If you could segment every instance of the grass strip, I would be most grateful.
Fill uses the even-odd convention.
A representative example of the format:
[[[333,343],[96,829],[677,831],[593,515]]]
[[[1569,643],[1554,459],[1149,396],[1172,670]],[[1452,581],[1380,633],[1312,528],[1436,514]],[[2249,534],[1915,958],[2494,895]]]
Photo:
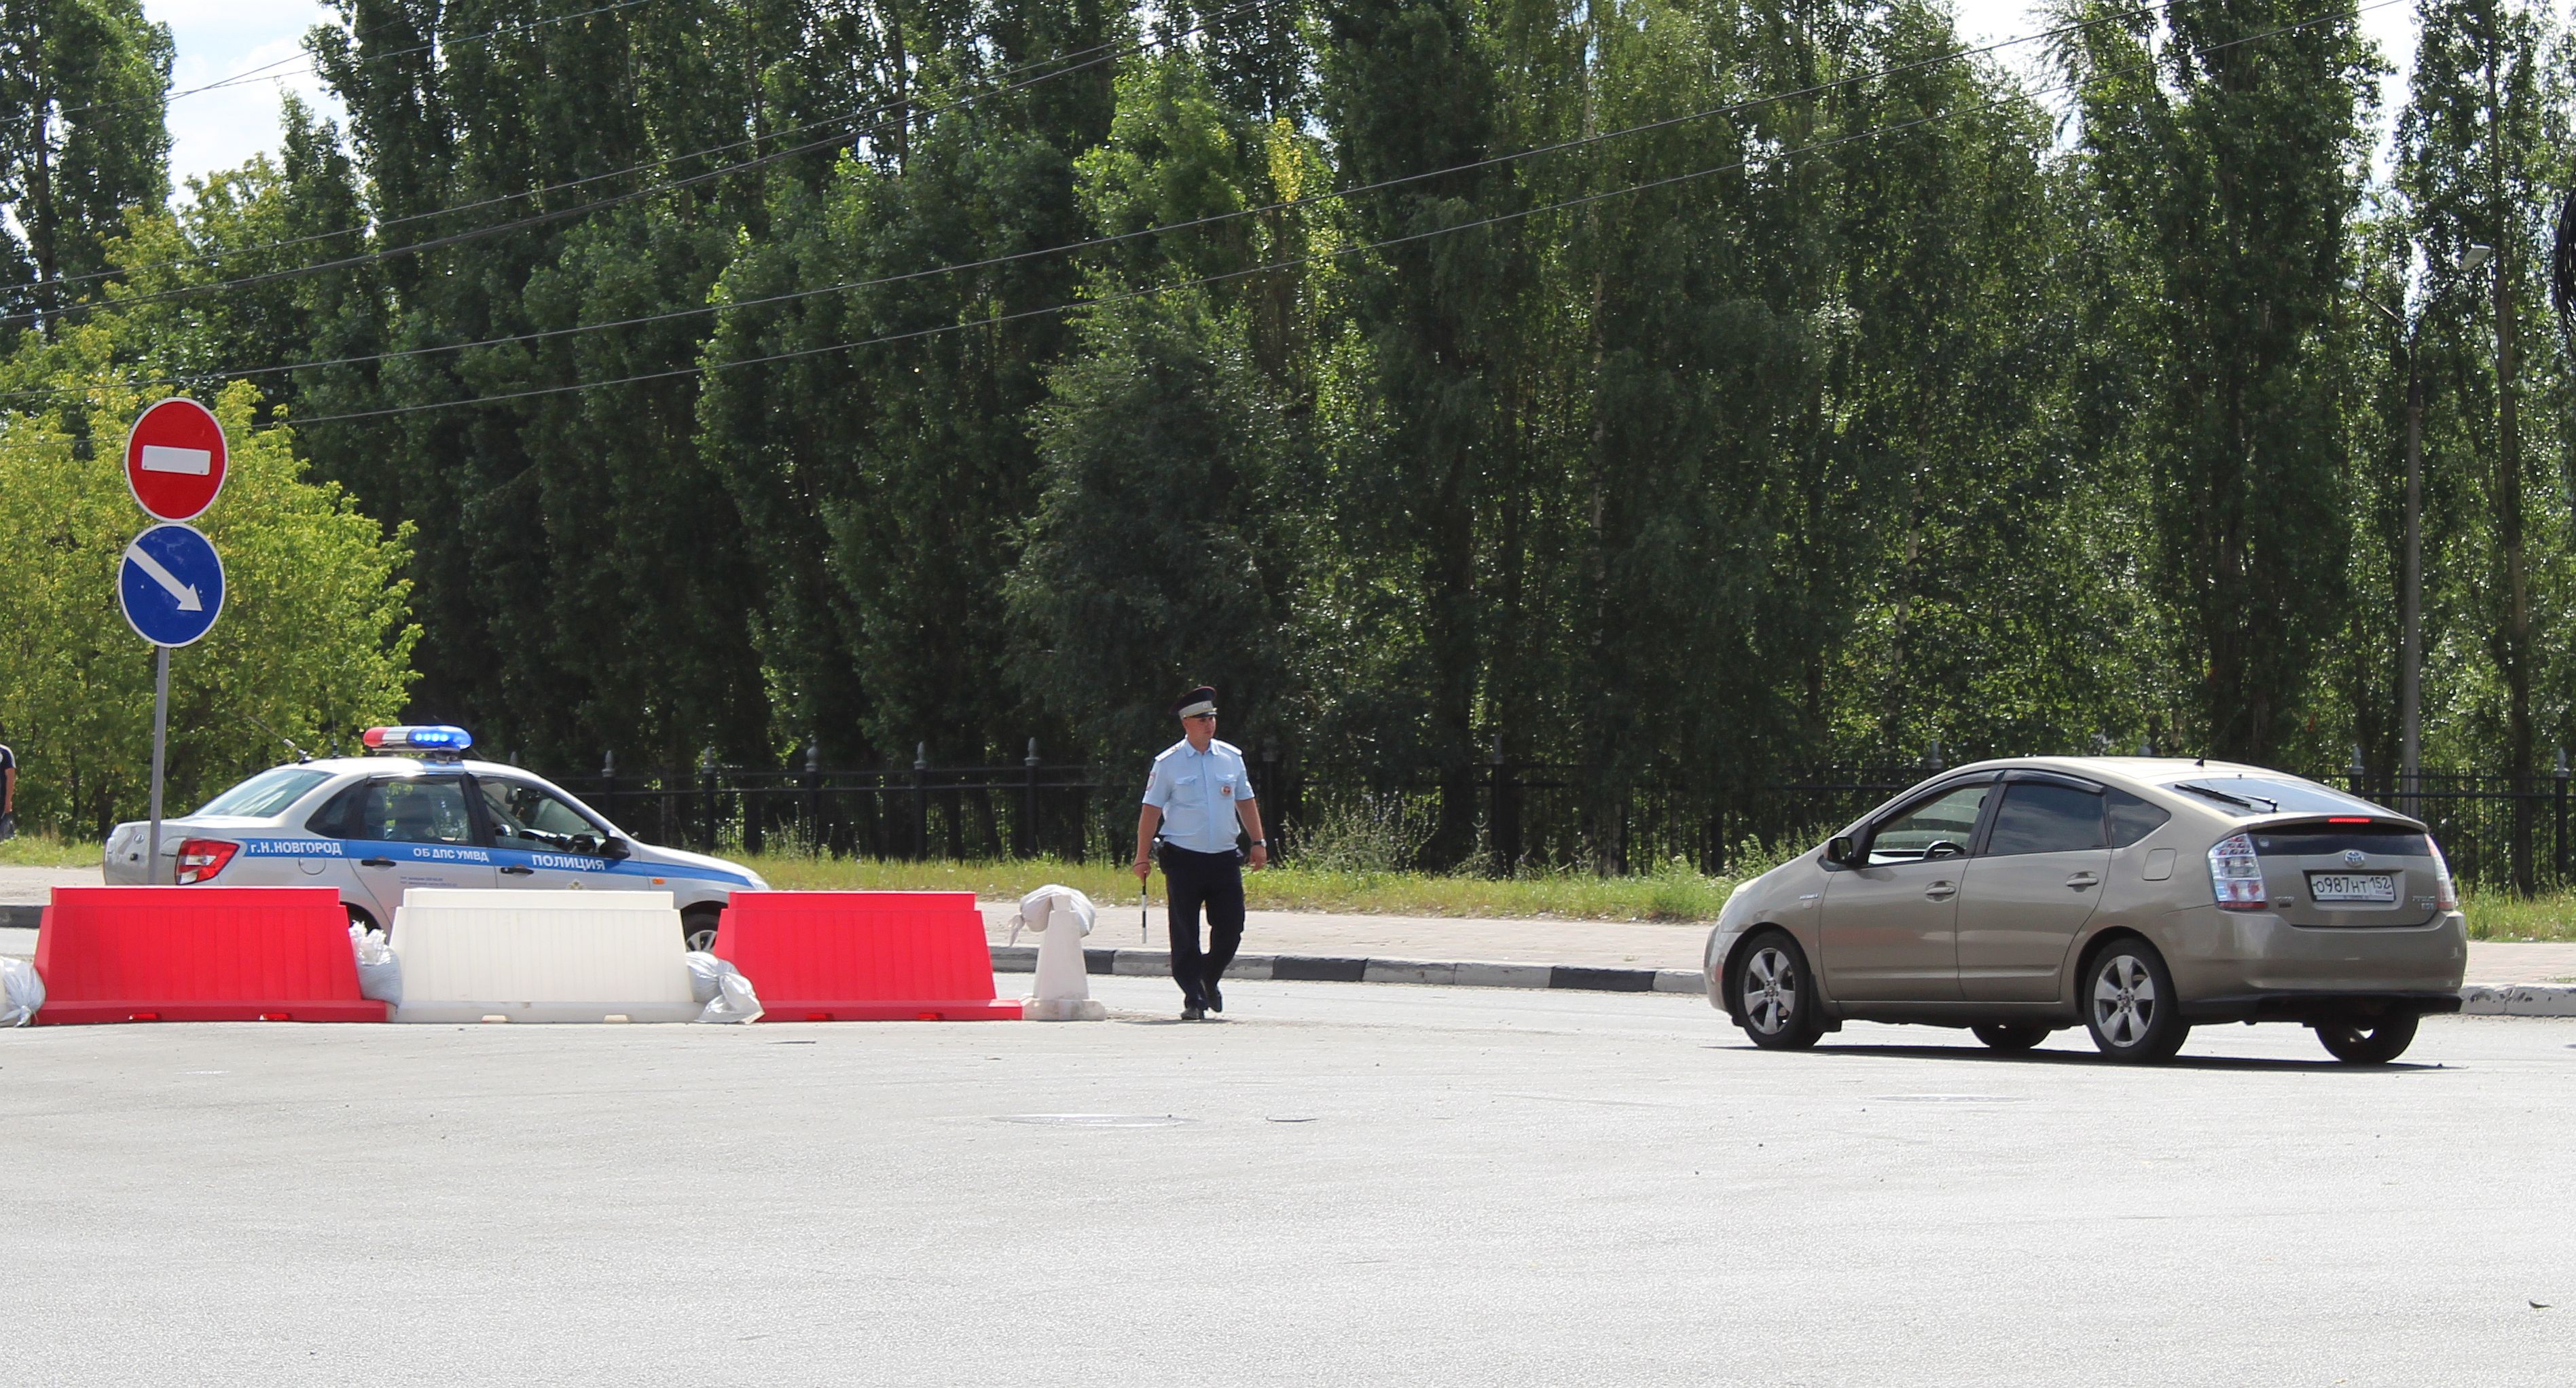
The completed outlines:
[[[1511,917],[1635,921],[1714,921],[1734,882],[1670,867],[1648,875],[1608,878],[1577,872],[1534,874],[1505,879],[1404,872],[1363,872],[1284,867],[1245,874],[1247,903],[1252,909],[1450,917]],[[775,888],[795,890],[965,890],[987,898],[1012,898],[1051,882],[1081,890],[1105,910],[1137,901],[1138,881],[1121,866],[1104,862],[1078,863],[1055,859],[976,862],[922,862],[764,854],[745,859]],[[1163,901],[1160,872],[1151,878],[1150,900]]]
[[[97,868],[102,864],[103,850],[99,842],[61,839],[48,833],[23,832],[7,841],[0,841],[0,866],[52,868]]]
[[[1734,882],[1672,866],[1634,877],[1604,877],[1582,872],[1540,872],[1503,879],[1408,872],[1331,871],[1291,866],[1246,874],[1247,903],[1255,909],[1442,917],[1698,922],[1714,920]],[[955,862],[855,859],[772,853],[741,858],[782,890],[964,890],[985,898],[1013,898],[1048,882],[1074,887],[1109,909],[1136,900],[1136,879],[1117,864],[1049,859]],[[2576,942],[2576,891],[2519,898],[2502,891],[2472,889],[2463,894],[2470,939],[2500,942]],[[0,844],[0,866],[64,869],[96,868],[102,855],[99,843],[25,832]],[[1149,899],[1161,905],[1163,878],[1154,875]]]

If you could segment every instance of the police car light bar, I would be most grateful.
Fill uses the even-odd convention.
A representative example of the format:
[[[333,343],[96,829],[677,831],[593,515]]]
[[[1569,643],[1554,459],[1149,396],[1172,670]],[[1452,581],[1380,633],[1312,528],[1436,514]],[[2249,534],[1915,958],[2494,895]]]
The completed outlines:
[[[471,735],[462,728],[446,725],[376,727],[365,730],[361,738],[363,745],[371,751],[399,751],[406,750],[437,753],[460,753],[473,745]]]

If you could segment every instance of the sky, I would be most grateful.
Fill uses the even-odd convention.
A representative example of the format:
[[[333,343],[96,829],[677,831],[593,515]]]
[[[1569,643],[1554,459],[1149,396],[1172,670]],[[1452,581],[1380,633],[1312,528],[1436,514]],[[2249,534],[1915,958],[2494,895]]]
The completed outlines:
[[[173,189],[184,199],[186,178],[241,164],[258,152],[276,150],[281,91],[295,91],[320,112],[337,117],[340,108],[322,89],[300,47],[301,36],[312,25],[330,18],[330,11],[315,0],[144,0],[148,16],[170,26],[175,42],[173,94],[251,73],[242,83],[191,95],[176,95],[170,105]],[[2398,70],[2383,86],[2382,121],[2390,121],[2403,96],[2403,71],[2412,58],[2414,5],[2411,0],[2364,0],[2363,24]],[[2030,34],[2045,27],[2026,0],[1957,0],[1962,40],[1972,45]],[[2028,68],[2041,44],[2008,51],[2013,62]]]

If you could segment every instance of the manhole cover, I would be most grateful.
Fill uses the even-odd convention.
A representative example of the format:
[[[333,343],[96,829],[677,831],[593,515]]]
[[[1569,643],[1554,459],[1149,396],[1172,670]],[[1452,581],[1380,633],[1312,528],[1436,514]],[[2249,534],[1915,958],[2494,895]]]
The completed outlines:
[[[1023,1114],[998,1116],[997,1121],[1026,1124],[1094,1128],[1147,1128],[1183,1125],[1192,1120],[1170,1115],[1070,1114]]]

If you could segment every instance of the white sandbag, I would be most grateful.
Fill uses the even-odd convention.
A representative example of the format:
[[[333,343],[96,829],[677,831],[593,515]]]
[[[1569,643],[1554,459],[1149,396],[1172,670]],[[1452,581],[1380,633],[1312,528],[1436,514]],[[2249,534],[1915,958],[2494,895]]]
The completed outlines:
[[[16,957],[0,957],[0,1026],[16,1027],[30,1024],[44,1003],[45,991],[43,981],[30,960]]]
[[[398,1007],[402,999],[402,981],[400,960],[391,949],[384,931],[365,928],[353,921],[350,926],[350,935],[362,997]]]
[[[709,1023],[748,1023],[758,1019],[764,1010],[750,981],[735,965],[710,953],[695,950],[684,955],[690,973],[692,1000],[705,1006],[696,1020]]]
[[[1084,892],[1050,883],[1024,897],[1014,921],[1013,941],[1022,926],[1042,936],[1031,996],[1024,1001],[1023,1017],[1039,1021],[1106,1020],[1105,1006],[1088,995],[1087,968],[1082,942],[1096,924],[1096,911]]]
[[[1052,926],[1072,926],[1080,936],[1089,936],[1096,922],[1096,910],[1085,893],[1062,885],[1045,884],[1023,897],[1013,919],[1010,943],[1015,944],[1018,932],[1024,928],[1033,933],[1044,933]]]

